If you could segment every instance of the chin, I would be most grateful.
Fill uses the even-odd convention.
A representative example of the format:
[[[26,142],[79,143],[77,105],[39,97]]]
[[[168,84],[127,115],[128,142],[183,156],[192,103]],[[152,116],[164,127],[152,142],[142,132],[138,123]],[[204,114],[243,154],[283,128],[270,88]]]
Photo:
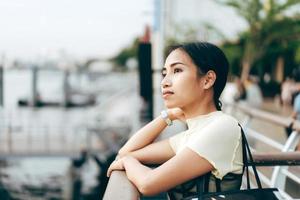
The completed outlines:
[[[165,107],[169,109],[178,107],[178,105],[177,104],[166,101],[164,101]]]

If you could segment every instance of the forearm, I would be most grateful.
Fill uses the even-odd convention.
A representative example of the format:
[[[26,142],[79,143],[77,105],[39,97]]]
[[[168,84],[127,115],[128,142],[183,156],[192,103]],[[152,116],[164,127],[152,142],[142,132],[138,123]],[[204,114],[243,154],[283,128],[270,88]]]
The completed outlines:
[[[165,162],[174,156],[175,154],[172,148],[169,143],[169,139],[165,139],[160,141],[154,142],[140,149],[130,152],[126,154],[135,158],[140,162],[144,164],[160,164]],[[125,155],[119,155],[119,158],[121,158]]]
[[[124,157],[123,159],[123,163],[128,179],[137,187],[140,192],[144,193],[145,188],[147,187],[146,185],[148,181],[147,182],[147,177],[149,177],[150,172],[151,174],[152,169],[148,167],[143,165],[137,160],[131,157]]]
[[[119,153],[121,156],[144,147],[153,142],[166,127],[167,125],[165,121],[159,116],[153,120],[133,135],[119,151]]]

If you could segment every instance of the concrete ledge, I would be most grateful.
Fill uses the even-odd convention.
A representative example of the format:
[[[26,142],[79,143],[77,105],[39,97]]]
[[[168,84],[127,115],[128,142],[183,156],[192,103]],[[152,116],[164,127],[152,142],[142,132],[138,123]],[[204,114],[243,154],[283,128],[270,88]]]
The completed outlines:
[[[110,178],[104,195],[103,200],[115,200],[119,199],[126,200],[138,200],[140,196],[140,195],[136,187],[128,180],[126,175],[124,171],[113,171]]]

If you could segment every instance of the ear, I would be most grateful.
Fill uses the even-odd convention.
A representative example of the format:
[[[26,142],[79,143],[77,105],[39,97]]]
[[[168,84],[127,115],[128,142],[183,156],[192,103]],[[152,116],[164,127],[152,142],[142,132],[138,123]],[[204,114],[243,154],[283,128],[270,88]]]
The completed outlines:
[[[216,79],[216,75],[214,71],[210,70],[206,73],[206,74],[204,78],[204,89],[208,89],[211,88],[214,84]]]

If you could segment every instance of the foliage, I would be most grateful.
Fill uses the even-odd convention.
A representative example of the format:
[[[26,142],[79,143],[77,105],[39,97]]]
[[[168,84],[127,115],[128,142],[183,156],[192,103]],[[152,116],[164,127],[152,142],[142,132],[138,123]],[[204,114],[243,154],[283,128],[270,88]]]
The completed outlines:
[[[189,21],[187,21],[181,24],[175,24],[173,28],[173,31],[169,33],[166,37],[165,45],[165,49],[164,54],[166,58],[167,52],[169,47],[176,44],[190,42],[198,41],[219,40],[223,40],[225,39],[225,35],[219,30],[215,27],[209,23],[199,23],[201,22],[192,23]]]
[[[236,42],[232,42],[228,41],[226,43],[225,41],[221,47],[221,48],[225,54],[228,60],[230,65],[229,74],[232,75],[237,76],[241,73],[240,68],[240,64],[243,51],[240,41]]]
[[[137,58],[137,52],[138,48],[139,40],[137,37],[136,39],[134,39],[132,43],[127,47],[123,48],[117,55],[110,59],[117,67],[125,68],[126,62],[129,58]]]
[[[248,30],[241,34],[238,42],[239,48],[243,49],[243,55],[241,56],[242,78],[247,77],[252,67],[256,66],[261,73],[265,69],[259,69],[264,67],[260,61],[261,60],[268,59],[267,56],[271,56],[276,60],[281,56],[285,56],[291,59],[291,51],[295,51],[299,47],[300,35],[300,20],[299,13],[293,10],[293,8],[299,8],[299,0],[287,0],[283,1],[275,0],[247,0],[243,1],[237,0],[217,0],[221,3],[234,8],[240,16],[244,18],[248,24]],[[295,57],[291,60],[296,61]],[[237,52],[238,55],[241,52]]]

